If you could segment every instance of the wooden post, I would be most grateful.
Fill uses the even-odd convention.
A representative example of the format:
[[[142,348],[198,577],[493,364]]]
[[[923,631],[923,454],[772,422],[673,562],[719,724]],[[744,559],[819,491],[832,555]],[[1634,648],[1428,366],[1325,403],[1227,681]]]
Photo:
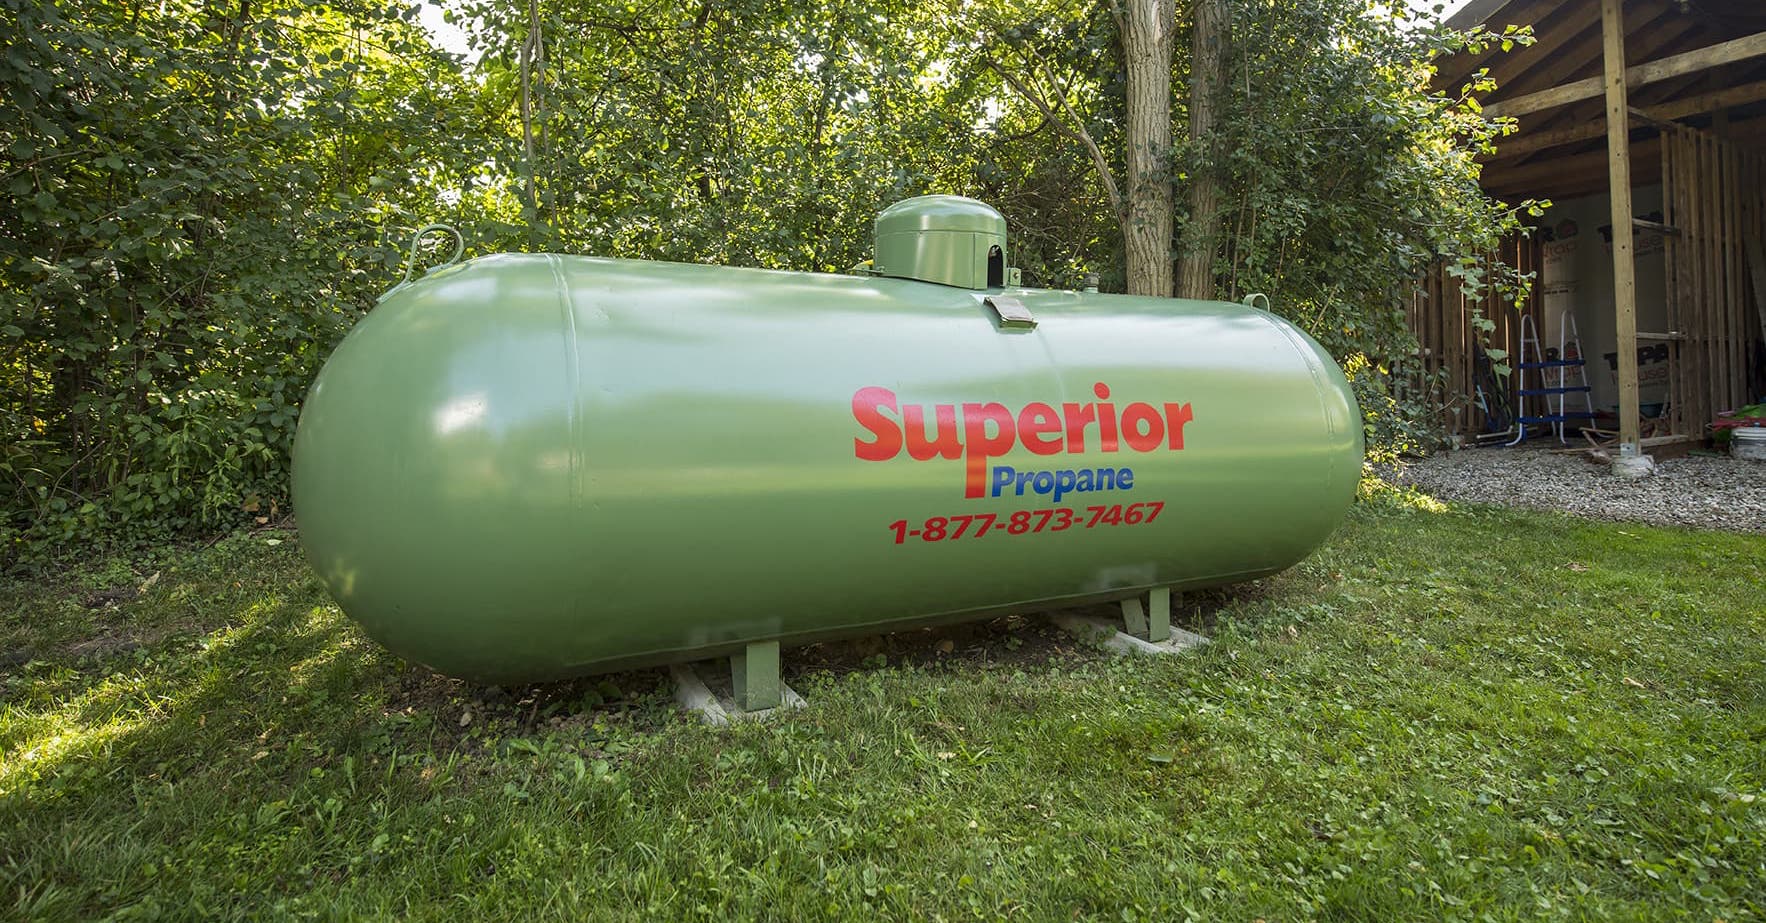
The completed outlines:
[[[1639,453],[1639,416],[1634,257],[1628,129],[1629,106],[1625,76],[1624,37],[1619,0],[1600,0],[1604,43],[1604,69],[1612,232],[1619,391],[1620,457],[1636,457]]]

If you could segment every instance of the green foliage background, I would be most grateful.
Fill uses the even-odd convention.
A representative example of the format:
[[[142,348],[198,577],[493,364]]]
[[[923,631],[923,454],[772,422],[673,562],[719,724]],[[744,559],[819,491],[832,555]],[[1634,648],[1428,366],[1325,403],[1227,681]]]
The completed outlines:
[[[835,0],[831,3],[548,0],[534,5],[458,0],[451,9],[475,41],[475,62],[435,49],[405,2],[0,1],[7,47],[0,70],[0,544],[15,563],[96,541],[129,543],[234,524],[285,511],[288,455],[301,397],[329,349],[399,276],[403,244],[419,224],[446,220],[468,231],[468,253],[529,249],[835,272],[867,257],[870,216],[894,199],[932,191],[977,195],[1007,213],[1027,284],[1076,287],[1095,272],[1108,290],[1123,285],[1119,234],[1084,148],[1016,98],[985,62],[992,48],[1032,51],[1067,89],[1071,110],[1120,168],[1124,86],[1109,5]],[[1416,436],[1420,409],[1390,399],[1391,364],[1414,350],[1399,307],[1422,266],[1445,257],[1477,285],[1512,282],[1480,274],[1481,256],[1517,225],[1515,213],[1479,194],[1472,155],[1495,131],[1463,97],[1441,98],[1427,89],[1429,55],[1491,36],[1453,36],[1359,0],[1235,0],[1230,87],[1218,144],[1181,147],[1171,162],[1174,184],[1212,176],[1227,188],[1229,230],[1216,248],[1219,293],[1264,292],[1351,366],[1381,444]],[[1187,55],[1180,51],[1173,78],[1187,84]]]

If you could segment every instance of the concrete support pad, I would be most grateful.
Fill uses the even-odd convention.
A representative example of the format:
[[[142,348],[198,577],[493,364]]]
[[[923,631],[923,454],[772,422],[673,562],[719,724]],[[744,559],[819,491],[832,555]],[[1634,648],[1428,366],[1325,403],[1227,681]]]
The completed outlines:
[[[1614,476],[1626,479],[1638,479],[1650,476],[1655,470],[1655,463],[1653,458],[1645,454],[1629,455],[1621,455],[1611,461],[1611,471]]]
[[[726,725],[733,721],[751,719],[763,719],[783,709],[802,708],[808,703],[788,686],[780,683],[781,703],[777,708],[749,711],[741,709],[731,696],[721,696],[713,692],[699,674],[698,664],[674,664],[668,669],[675,686],[675,698],[685,709],[697,712],[709,723],[716,726]],[[706,661],[715,665],[719,661]]]
[[[1102,617],[1063,612],[1054,614],[1053,619],[1058,625],[1081,638],[1101,640],[1106,647],[1119,653],[1163,655],[1178,654],[1208,642],[1208,638],[1171,626],[1169,639],[1158,642],[1151,642],[1119,630],[1113,621]]]

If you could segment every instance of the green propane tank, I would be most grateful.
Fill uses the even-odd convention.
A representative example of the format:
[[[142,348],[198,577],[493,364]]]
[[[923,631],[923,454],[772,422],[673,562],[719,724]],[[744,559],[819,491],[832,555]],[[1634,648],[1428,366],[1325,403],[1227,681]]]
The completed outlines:
[[[1016,288],[1005,262],[1005,223],[993,209],[969,199],[934,195],[896,204],[878,217],[876,265],[862,275],[811,274],[544,254],[500,254],[448,266],[396,289],[351,331],[325,365],[304,404],[294,449],[293,497],[305,552],[343,610],[391,650],[446,674],[483,682],[531,681],[729,654],[757,641],[801,642],[1245,580],[1283,570],[1313,551],[1339,523],[1354,495],[1364,450],[1360,417],[1345,376],[1318,344],[1279,316],[1246,305]]]

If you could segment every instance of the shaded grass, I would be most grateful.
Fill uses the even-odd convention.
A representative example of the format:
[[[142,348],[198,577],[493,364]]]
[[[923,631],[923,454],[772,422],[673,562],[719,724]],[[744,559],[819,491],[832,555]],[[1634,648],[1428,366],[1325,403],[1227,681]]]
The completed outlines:
[[[0,913],[24,919],[410,916],[461,919],[1185,919],[1647,918],[1756,919],[1766,913],[1766,543],[1757,537],[1581,522],[1558,516],[1471,509],[1429,512],[1383,496],[1361,506],[1325,549],[1291,572],[1246,588],[1186,597],[1186,616],[1217,642],[1189,658],[1120,660],[1046,641],[1018,622],[961,630],[963,653],[943,661],[926,634],[913,655],[805,653],[814,668],[792,680],[813,706],[768,723],[713,731],[674,713],[658,671],[517,690],[480,691],[401,664],[337,615],[290,543],[246,536],[155,563],[160,578],[133,599],[94,583],[143,580],[112,563],[44,585],[0,586],[0,656],[14,655],[0,686]]]

